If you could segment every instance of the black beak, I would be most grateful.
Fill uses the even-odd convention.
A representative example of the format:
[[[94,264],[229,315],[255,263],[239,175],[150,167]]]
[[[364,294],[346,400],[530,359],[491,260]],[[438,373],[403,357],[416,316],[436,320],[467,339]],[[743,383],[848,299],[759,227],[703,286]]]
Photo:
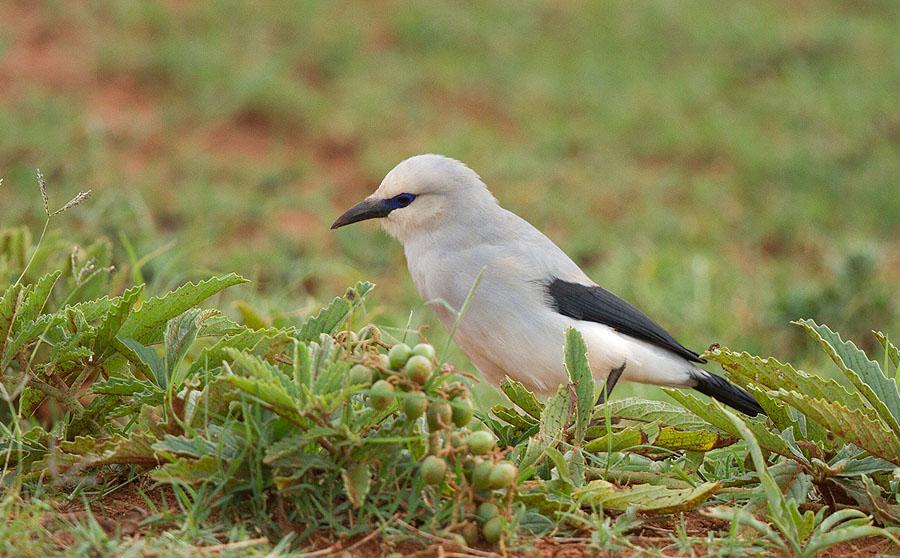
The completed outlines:
[[[357,222],[374,218],[381,218],[385,217],[391,212],[393,208],[389,206],[386,200],[367,198],[351,208],[337,218],[331,226],[331,230]]]

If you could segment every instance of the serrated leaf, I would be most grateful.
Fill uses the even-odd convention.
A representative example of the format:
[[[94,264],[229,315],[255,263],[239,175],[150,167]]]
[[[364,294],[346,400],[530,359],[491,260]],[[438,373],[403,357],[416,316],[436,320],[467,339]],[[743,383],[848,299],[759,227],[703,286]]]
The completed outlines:
[[[865,409],[869,406],[858,393],[852,392],[833,379],[823,377],[798,370],[789,364],[783,363],[773,358],[762,358],[743,352],[736,352],[724,347],[703,353],[705,357],[720,364],[736,380],[741,384],[746,383],[761,385],[769,390],[783,389],[807,394],[813,398],[839,401],[849,408],[858,409]]]
[[[231,348],[224,349],[224,351],[236,365],[240,369],[247,375],[278,386],[292,397],[297,397],[297,387],[293,384],[292,380],[277,367],[268,363],[260,358],[245,351],[241,351]]]
[[[115,337],[114,343],[119,353],[135,366],[145,378],[154,382],[159,386],[165,388],[166,384],[165,362],[156,352],[153,348],[147,347],[133,339],[127,338]]]
[[[223,471],[218,459],[213,455],[206,455],[198,459],[181,458],[153,470],[150,474],[151,479],[159,482],[170,483],[180,482],[195,485],[210,482],[216,482]]]
[[[727,415],[723,413],[721,405],[712,405],[684,391],[672,389],[665,389],[666,393],[696,415],[723,431],[736,437],[741,436]],[[746,424],[761,445],[766,449],[787,457],[796,458],[791,449],[781,437],[771,432],[763,424],[749,419]]]
[[[721,489],[722,485],[717,482],[704,483],[692,488],[674,489],[659,485],[641,484],[619,489],[607,481],[600,480],[590,481],[585,487],[573,491],[573,497],[585,504],[606,509],[623,510],[633,507],[643,513],[651,515],[664,515],[692,510],[704,503]]]
[[[157,442],[152,445],[152,449],[156,452],[164,452],[180,456],[188,456],[194,458],[199,458],[214,454],[217,447],[215,443],[199,436],[191,437],[166,435],[162,440]]]
[[[156,455],[150,446],[157,440],[145,433],[137,433],[127,438],[119,436],[110,439],[99,441],[93,438],[83,437],[78,437],[72,442],[62,442],[58,448],[64,453],[81,458],[68,461],[72,464],[76,464],[81,468],[93,467],[112,464],[128,464],[146,467],[153,467],[161,464],[161,460]]]
[[[500,388],[509,399],[513,403],[532,417],[536,419],[540,419],[543,412],[543,405],[539,402],[534,393],[530,391],[521,383],[507,376],[501,383]]]
[[[642,422],[657,422],[684,430],[699,429],[708,429],[710,425],[705,421],[689,413],[685,413],[683,408],[667,402],[632,398],[626,398],[609,401],[605,404],[610,413],[611,417]]]
[[[129,396],[147,390],[152,390],[157,389],[155,385],[148,381],[135,378],[115,377],[111,377],[105,380],[94,382],[90,389],[92,393],[114,395]]]
[[[229,358],[224,349],[230,348],[240,351],[253,351],[265,341],[267,345],[276,340],[287,341],[291,330],[270,328],[255,330],[245,329],[235,334],[229,335],[218,340],[213,344],[201,350],[197,358],[190,366],[187,377],[190,378],[208,366],[213,368],[221,364],[222,360]]]
[[[337,297],[326,307],[321,310],[314,316],[306,320],[300,328],[297,337],[300,341],[315,341],[323,334],[332,335],[347,320],[353,307],[361,303],[366,295],[374,285],[367,282],[361,282],[351,289],[342,297]]]
[[[349,469],[342,471],[341,475],[344,482],[344,488],[353,508],[357,509],[362,506],[369,492],[371,483],[371,474],[369,465],[364,463],[352,465]]]
[[[886,334],[877,330],[876,332],[873,332],[876,338],[882,346],[887,354],[890,361],[895,368],[900,368],[900,349],[895,344],[891,342]]]
[[[631,427],[620,430],[616,430],[589,441],[584,447],[585,451],[593,453],[614,451],[623,451],[641,445],[645,444],[649,441],[646,436],[639,427]]]
[[[900,438],[894,433],[886,428],[880,420],[867,416],[857,409],[850,409],[836,402],[817,399],[792,391],[780,390],[775,396],[795,407],[816,422],[846,441],[865,449],[870,453],[883,458],[896,464],[900,464]]]
[[[209,309],[209,317],[205,319],[201,326],[198,337],[219,337],[238,334],[246,330],[245,326],[238,324],[224,315],[219,310]]]
[[[556,394],[549,399],[541,415],[539,432],[530,439],[519,467],[523,469],[535,464],[544,454],[546,448],[553,447],[562,439],[568,418],[569,403],[568,398],[568,390],[566,386],[560,386]]]
[[[575,386],[576,400],[575,431],[575,439],[574,443],[577,447],[583,442],[586,431],[591,419],[592,411],[595,402],[593,376],[587,358],[587,349],[581,333],[574,328],[569,328],[566,333],[565,354],[565,366],[571,383]]]
[[[51,292],[61,274],[60,270],[44,275],[35,283],[27,288],[26,293],[21,307],[18,313],[18,319],[19,323],[23,323],[32,321],[36,319],[44,309]]]
[[[875,409],[884,422],[896,435],[900,436],[900,391],[895,380],[886,376],[877,363],[869,359],[866,354],[851,341],[844,341],[839,334],[824,325],[819,325],[810,319],[791,322],[798,325],[809,335],[820,344],[835,363]]]
[[[160,297],[155,297],[144,302],[140,309],[132,313],[125,322],[120,330],[119,336],[133,339],[143,344],[153,344],[160,341],[166,324],[169,320],[178,316],[219,292],[229,287],[248,282],[237,274],[232,273],[227,275],[216,277],[196,283],[187,283],[176,289]]]
[[[279,415],[301,426],[305,426],[299,411],[296,393],[292,393],[291,389],[296,390],[290,380],[279,371],[254,356],[231,349],[225,349],[237,366],[251,377],[230,374],[222,377],[228,382],[250,395],[255,397]]]
[[[0,370],[4,370],[9,364],[18,352],[30,343],[36,340],[45,332],[49,329],[64,322],[65,318],[62,314],[45,314],[32,321],[25,324],[15,332],[11,339],[7,340],[0,362]]]
[[[680,430],[670,427],[662,427],[656,439],[649,442],[654,446],[675,451],[709,451],[717,446],[722,439],[720,434],[708,431],[700,430],[686,431]]]
[[[535,426],[539,423],[528,415],[523,415],[511,408],[500,404],[496,404],[491,408],[491,412],[498,418],[519,429],[527,429]]]
[[[96,320],[107,314],[116,303],[121,300],[121,297],[110,298],[108,295],[101,298],[77,303],[67,308],[81,313],[86,321],[91,322]]]
[[[111,300],[109,308],[103,317],[95,337],[93,347],[93,353],[102,359],[109,351],[114,350],[114,339],[133,309],[134,305],[142,293],[144,287],[142,285],[126,290],[121,296]]]
[[[23,299],[22,294],[22,287],[19,283],[8,286],[0,298],[0,356],[5,352],[6,345],[12,336],[12,328],[14,323]]]
[[[193,308],[167,322],[164,336],[166,373],[168,380],[176,386],[180,386],[184,379],[184,374],[177,375],[178,368],[197,336],[204,318],[209,316],[208,312],[197,308]]]

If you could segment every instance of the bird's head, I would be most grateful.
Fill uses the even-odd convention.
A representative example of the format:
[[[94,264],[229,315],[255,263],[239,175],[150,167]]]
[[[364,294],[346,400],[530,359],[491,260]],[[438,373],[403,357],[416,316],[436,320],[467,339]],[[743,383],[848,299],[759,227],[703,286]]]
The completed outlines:
[[[466,223],[466,215],[478,215],[482,209],[497,205],[495,200],[477,174],[461,162],[441,155],[426,154],[412,157],[401,162],[388,173],[374,193],[338,217],[332,225],[333,229],[368,219],[379,218],[387,231],[401,241],[453,224]]]

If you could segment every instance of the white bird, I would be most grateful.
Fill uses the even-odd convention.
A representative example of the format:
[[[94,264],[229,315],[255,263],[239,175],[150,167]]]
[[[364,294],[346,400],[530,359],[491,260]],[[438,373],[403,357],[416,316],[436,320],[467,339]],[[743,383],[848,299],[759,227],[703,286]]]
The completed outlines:
[[[524,219],[501,207],[478,175],[463,163],[440,155],[428,154],[408,158],[388,173],[374,193],[336,219],[331,229],[368,219],[379,218],[387,232],[403,244],[408,268],[417,290],[426,301],[443,301],[459,312],[471,292],[469,306],[460,319],[454,340],[487,380],[497,385],[508,375],[544,397],[569,380],[564,367],[564,338],[567,328],[574,327],[583,334],[594,379],[607,381],[607,395],[618,379],[662,386],[693,388],[751,416],[764,412],[750,393],[696,366],[704,361],[639,310],[596,284],[552,241]],[[451,332],[458,315],[440,303],[431,305],[445,328]]]

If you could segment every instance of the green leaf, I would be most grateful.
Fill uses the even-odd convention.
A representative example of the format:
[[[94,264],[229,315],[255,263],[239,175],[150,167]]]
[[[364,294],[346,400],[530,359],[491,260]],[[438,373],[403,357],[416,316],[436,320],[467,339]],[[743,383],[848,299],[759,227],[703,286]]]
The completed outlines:
[[[770,473],[755,434],[749,427],[747,422],[725,408],[717,401],[711,399],[711,405],[730,422],[737,433],[746,443],[768,504],[769,514],[777,521],[783,518],[786,502],[783,494],[777,483]]]
[[[223,471],[217,457],[213,455],[206,455],[198,459],[181,458],[154,470],[150,473],[150,477],[157,482],[172,483],[180,482],[192,485],[207,483],[216,483],[221,476]]]
[[[900,546],[900,540],[896,539],[888,530],[870,525],[845,527],[819,536],[812,540],[805,548],[805,556],[816,556],[826,549],[832,546],[853,540],[870,537],[883,537],[889,539],[896,545]]]
[[[366,295],[374,285],[367,282],[362,282],[347,291],[344,296],[333,299],[331,303],[314,316],[306,320],[300,328],[297,338],[302,341],[313,341],[318,340],[321,334],[333,334],[348,318],[352,309],[363,301]]]
[[[573,328],[569,328],[566,333],[565,354],[565,366],[571,383],[575,386],[576,400],[575,433],[574,445],[578,446],[583,442],[586,431],[591,419],[592,411],[595,402],[593,376],[587,358],[587,349],[581,333]]]
[[[248,282],[237,274],[232,273],[227,275],[213,278],[196,283],[188,283],[160,297],[155,297],[146,301],[139,310],[132,313],[125,322],[120,330],[119,336],[133,339],[143,344],[154,344],[160,341],[167,322],[180,315],[217,293],[229,287]]]
[[[623,419],[644,422],[659,422],[682,430],[703,429],[709,429],[709,423],[689,413],[685,413],[683,408],[664,401],[647,400],[635,398],[625,398],[608,401],[605,405],[613,418]]]
[[[674,451],[697,451],[706,452],[718,447],[723,440],[723,436],[721,434],[704,430],[696,430],[686,431],[680,430],[670,427],[662,427],[655,439],[649,442],[654,446]]]
[[[127,464],[145,467],[153,467],[162,463],[150,446],[157,440],[148,434],[138,433],[127,438],[119,436],[101,441],[87,437],[77,437],[74,441],[61,443],[59,448],[62,453],[69,454],[70,458],[60,461],[69,465],[76,465],[80,468],[85,468],[113,464]]]
[[[872,454],[900,465],[900,438],[893,432],[887,429],[881,421],[866,415],[858,409],[849,409],[837,402],[817,399],[792,391],[781,390],[774,395],[793,406],[824,427],[846,441],[865,449]]]
[[[740,435],[721,405],[711,405],[710,402],[702,401],[697,397],[684,391],[672,389],[665,389],[666,393],[696,415],[702,418],[714,426],[735,437],[739,437]],[[797,457],[785,441],[779,436],[769,431],[764,424],[753,420],[747,420],[746,426],[764,448],[782,455],[793,458]]]
[[[195,458],[200,458],[204,456],[215,454],[217,447],[215,443],[199,436],[189,438],[182,436],[178,436],[166,435],[163,440],[157,442],[152,445],[152,449],[157,452],[164,452],[175,455],[182,456],[187,456]]]
[[[143,292],[143,285],[126,290],[123,295],[110,301],[109,308],[103,317],[102,322],[97,331],[93,347],[93,352],[98,358],[102,358],[115,348],[114,339],[133,309],[135,303]]]
[[[256,330],[244,329],[238,333],[229,335],[218,340],[213,344],[203,349],[191,365],[186,377],[190,378],[208,366],[214,368],[220,365],[222,361],[229,357],[224,350],[229,348],[241,351],[255,351],[259,346],[270,347],[277,341],[288,342],[292,330],[284,329],[269,328]]]
[[[633,507],[643,513],[650,515],[660,515],[678,513],[693,509],[704,503],[722,488],[721,483],[715,482],[704,483],[692,488],[675,489],[660,485],[648,484],[640,484],[620,489],[611,483],[601,480],[590,481],[585,487],[573,490],[573,497],[584,504],[606,509],[623,510]]]
[[[529,440],[526,450],[519,467],[524,469],[537,463],[548,447],[553,447],[562,439],[568,418],[569,404],[567,386],[559,386],[557,393],[548,400],[541,416],[539,432]]]
[[[538,421],[527,415],[523,415],[511,408],[500,404],[496,404],[491,408],[491,412],[498,418],[519,429],[527,429],[537,425]]]
[[[522,383],[512,379],[507,376],[502,382],[500,386],[501,391],[510,399],[510,401],[520,408],[533,418],[540,419],[543,411],[543,406],[537,399],[533,392],[529,391]]]
[[[866,354],[851,341],[845,341],[835,332],[826,326],[817,324],[811,320],[791,322],[798,325],[822,346],[836,364],[876,410],[881,419],[900,437],[900,391],[895,380],[886,376],[876,362],[869,359]]]
[[[23,323],[35,320],[43,311],[51,292],[61,273],[59,270],[42,276],[36,283],[26,288],[26,292],[23,303],[18,313],[18,322]]]
[[[64,322],[65,318],[62,314],[45,314],[30,322],[24,324],[6,344],[0,362],[0,370],[4,370],[9,364],[18,352],[30,343],[36,340],[49,329]]]
[[[90,388],[92,393],[114,395],[129,396],[147,390],[155,390],[156,386],[150,382],[133,378],[115,377],[111,377],[105,380],[94,382]]]
[[[0,298],[0,355],[4,354],[7,343],[12,336],[12,329],[23,299],[22,294],[22,286],[19,284],[13,284],[8,287]]]
[[[153,348],[147,347],[133,339],[116,337],[114,341],[117,350],[130,362],[135,366],[146,379],[154,381],[159,386],[165,388],[166,384],[165,362],[157,353]]]
[[[345,490],[353,508],[357,509],[362,506],[369,492],[371,483],[371,474],[369,465],[364,463],[358,463],[341,472]]]
[[[739,353],[723,347],[703,354],[708,359],[719,363],[740,386],[748,384],[762,386],[769,391],[783,389],[806,394],[813,398],[837,401],[852,409],[869,409],[868,405],[859,393],[850,391],[835,380],[797,370],[789,364],[782,363],[773,358],[762,358],[743,352]]]
[[[239,376],[235,374],[225,375],[224,379],[236,387],[260,400],[277,414],[301,426],[306,426],[299,412],[299,401],[296,388],[290,379],[273,366],[250,354],[232,349],[225,349],[226,353],[233,359],[237,369],[244,372],[247,376]]]
[[[547,456],[553,463],[558,473],[561,480],[569,485],[573,485],[574,483],[570,473],[568,464],[563,455],[559,450],[553,447],[547,447],[544,451]]]
[[[646,436],[639,427],[632,427],[614,431],[589,441],[584,447],[585,451],[593,453],[614,451],[623,451],[641,445],[645,444],[649,441]]]
[[[895,368],[900,368],[900,348],[891,342],[886,334],[877,330],[876,332],[873,332],[876,338],[882,346],[887,354],[890,361]]]
[[[165,350],[165,362],[166,374],[169,382],[176,386],[180,386],[184,379],[184,375],[177,375],[178,368],[197,336],[204,318],[210,316],[209,312],[197,308],[193,308],[167,322],[164,338]]]

